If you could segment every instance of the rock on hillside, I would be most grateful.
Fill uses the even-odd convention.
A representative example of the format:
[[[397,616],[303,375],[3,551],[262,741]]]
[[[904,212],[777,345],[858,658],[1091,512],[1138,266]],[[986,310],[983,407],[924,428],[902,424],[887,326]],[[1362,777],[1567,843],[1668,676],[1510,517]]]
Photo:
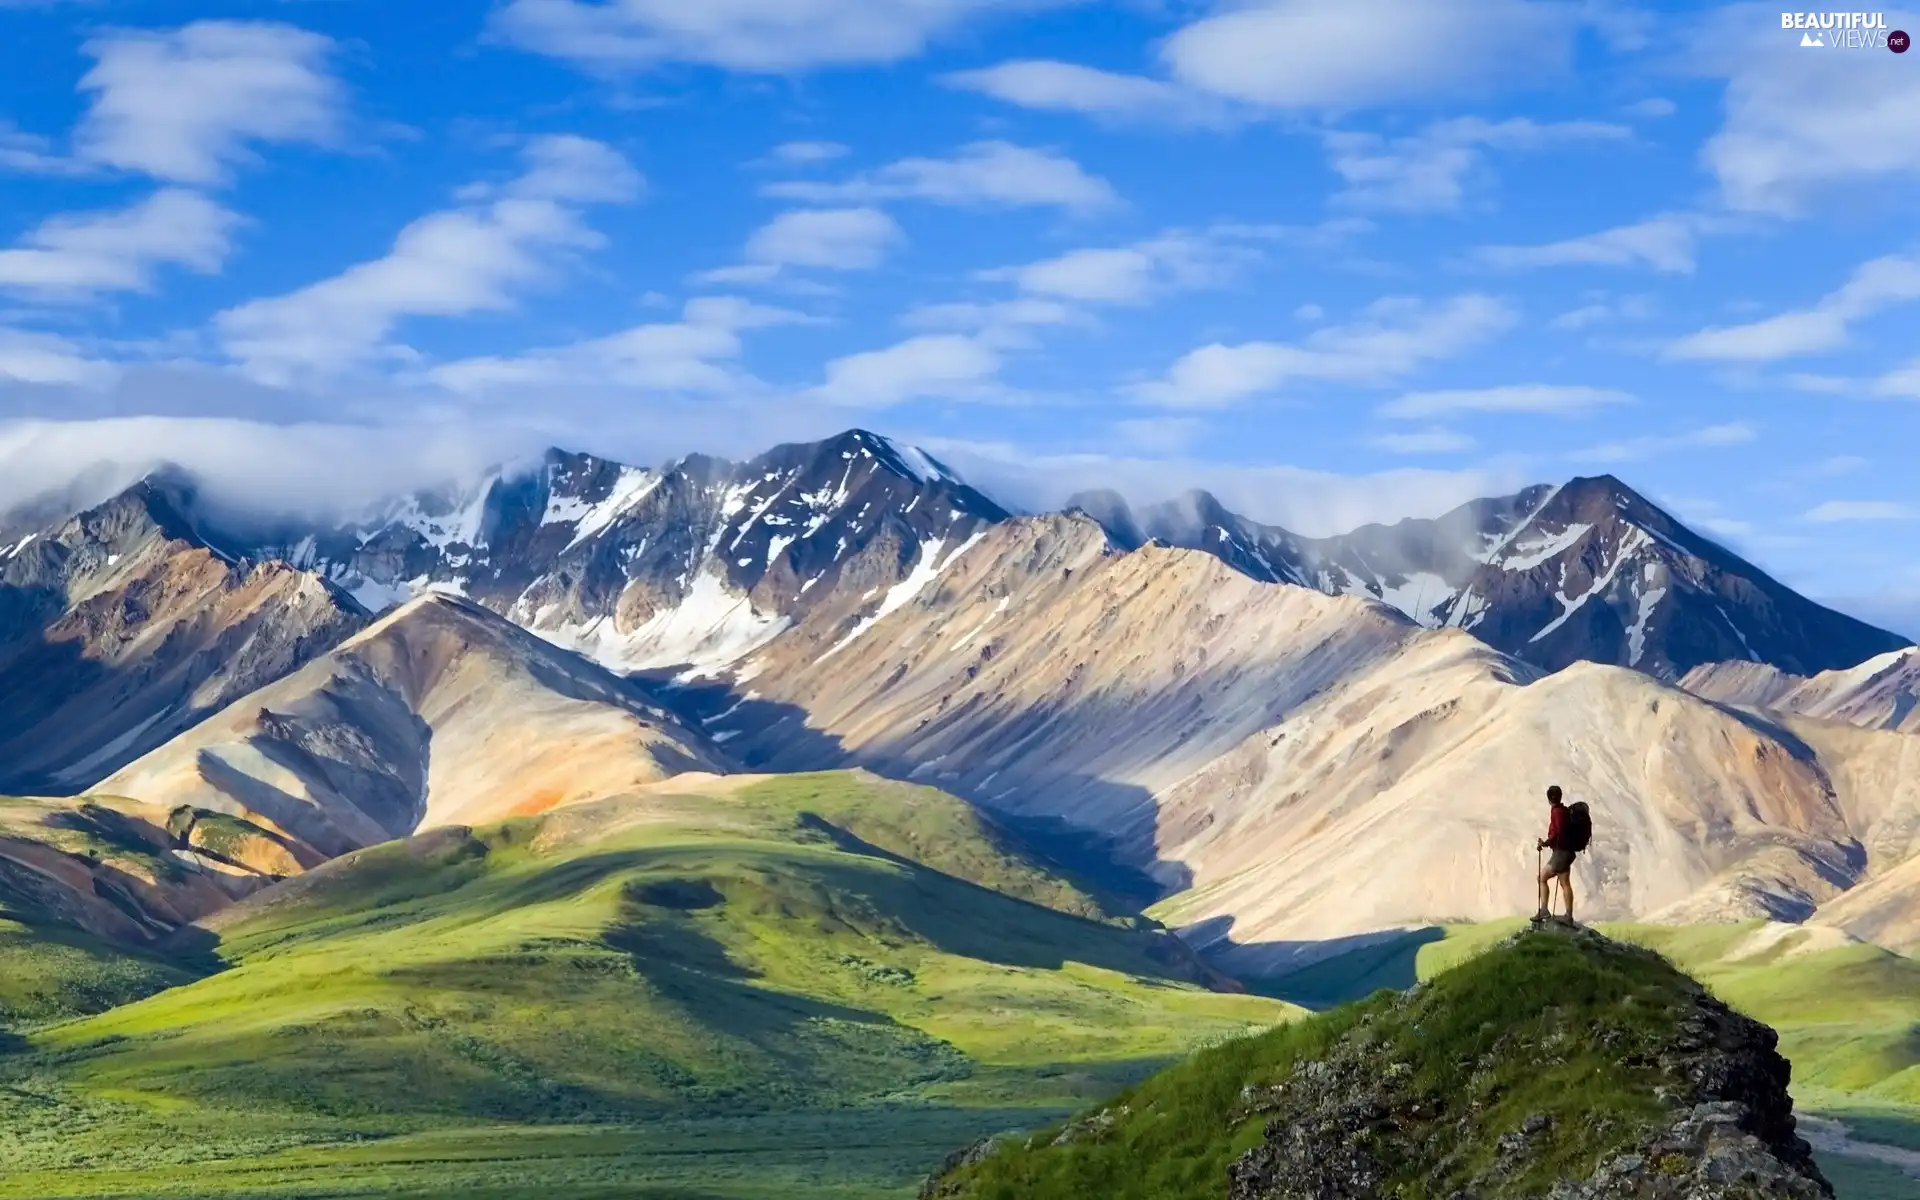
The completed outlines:
[[[365,611],[317,576],[278,562],[248,562],[203,538],[186,514],[191,501],[175,480],[150,479],[51,527],[11,534],[0,548],[0,791],[73,795],[234,700],[322,654],[365,624]]]
[[[325,858],[439,825],[469,824],[537,813],[574,801],[626,794],[684,770],[724,771],[727,762],[702,735],[688,729],[638,685],[542,641],[486,609],[455,597],[434,594],[409,602],[302,669],[244,698],[112,776],[101,788],[167,812],[182,805],[248,819]]]
[[[1549,929],[1526,933],[1408,993],[1381,995],[1242,1044],[1211,1050],[1061,1128],[962,1153],[921,1194],[942,1200],[1038,1200],[1096,1194],[1116,1200],[1348,1200],[1396,1195],[1491,1200],[1546,1196],[1558,1200],[1817,1200],[1834,1195],[1799,1133],[1788,1088],[1791,1070],[1771,1029],[1732,1010],[1650,951],[1613,943],[1593,932]],[[1254,1129],[1261,1133],[1253,1149],[1235,1153]]]

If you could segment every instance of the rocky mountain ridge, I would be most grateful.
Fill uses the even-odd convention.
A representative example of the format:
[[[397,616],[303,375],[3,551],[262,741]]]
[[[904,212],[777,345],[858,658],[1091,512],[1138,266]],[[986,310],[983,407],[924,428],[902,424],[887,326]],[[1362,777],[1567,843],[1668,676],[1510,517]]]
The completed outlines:
[[[1720,545],[1692,531],[1616,478],[1603,476],[1529,488],[1513,496],[1472,501],[1436,518],[1368,526],[1331,538],[1307,538],[1240,518],[1203,491],[1135,513],[1112,492],[1074,498],[1125,546],[1154,540],[1211,552],[1254,578],[1381,600],[1425,626],[1464,628],[1497,649],[1552,671],[1581,660],[1627,666],[1670,681],[1703,664],[1732,660],[1765,663],[1795,674],[1847,667],[1908,645],[1906,640],[1810,602]]]
[[[320,655],[369,621],[367,611],[319,576],[274,559],[248,559],[206,537],[189,514],[192,493],[175,480],[154,477],[42,530],[20,533],[0,549],[0,791],[72,794],[194,725],[201,718]]]

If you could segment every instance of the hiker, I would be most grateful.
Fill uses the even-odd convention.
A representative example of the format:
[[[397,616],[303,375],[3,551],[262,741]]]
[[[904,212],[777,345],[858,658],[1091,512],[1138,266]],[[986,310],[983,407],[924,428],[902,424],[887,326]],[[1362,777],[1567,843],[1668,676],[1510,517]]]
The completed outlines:
[[[1536,924],[1551,919],[1550,884],[1557,880],[1565,897],[1565,924],[1574,925],[1573,908],[1574,901],[1571,870],[1578,853],[1586,849],[1591,837],[1590,816],[1585,802],[1577,802],[1571,806],[1564,805],[1562,789],[1556,784],[1547,789],[1550,814],[1547,837],[1538,842],[1538,849],[1552,849],[1552,855],[1538,873],[1539,909],[1533,919]]]

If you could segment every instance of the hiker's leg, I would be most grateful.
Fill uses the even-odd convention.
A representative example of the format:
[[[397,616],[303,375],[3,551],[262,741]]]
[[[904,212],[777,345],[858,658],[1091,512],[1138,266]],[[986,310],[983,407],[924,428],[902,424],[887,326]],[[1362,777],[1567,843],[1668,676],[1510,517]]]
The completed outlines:
[[[1560,878],[1565,897],[1566,907],[1566,918],[1570,925],[1574,922],[1574,892],[1571,867]]]
[[[1542,868],[1538,876],[1538,882],[1539,902],[1537,911],[1540,915],[1550,912],[1550,881],[1552,877],[1546,868]]]

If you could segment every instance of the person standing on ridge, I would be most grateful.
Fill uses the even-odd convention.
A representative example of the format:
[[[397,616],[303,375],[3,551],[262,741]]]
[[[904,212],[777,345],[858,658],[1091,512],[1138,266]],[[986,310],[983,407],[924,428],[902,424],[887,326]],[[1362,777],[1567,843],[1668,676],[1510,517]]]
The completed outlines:
[[[1568,807],[1562,803],[1563,793],[1557,784],[1546,789],[1550,812],[1547,837],[1538,842],[1538,849],[1552,849],[1552,855],[1541,869],[1538,876],[1539,908],[1533,919],[1535,925],[1552,918],[1550,903],[1550,884],[1558,880],[1565,898],[1565,924],[1574,925],[1573,909],[1574,897],[1570,871],[1578,854],[1586,849],[1591,839],[1591,820],[1586,804],[1580,801]]]

